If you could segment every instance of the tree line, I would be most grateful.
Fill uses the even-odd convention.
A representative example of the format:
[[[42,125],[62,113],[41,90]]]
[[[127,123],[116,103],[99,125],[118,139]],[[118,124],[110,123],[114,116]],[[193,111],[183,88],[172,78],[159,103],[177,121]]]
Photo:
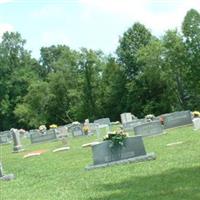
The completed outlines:
[[[83,121],[87,118],[91,120],[104,117],[110,117],[112,121],[119,120],[120,113],[126,112],[130,112],[139,117],[143,117],[148,114],[158,115],[164,113],[187,109],[200,111],[200,13],[192,8],[187,12],[182,24],[181,30],[169,30],[160,38],[154,36],[145,26],[138,22],[134,24],[120,37],[118,46],[115,55],[106,55],[102,52],[84,48],[78,50],[74,50],[65,45],[53,45],[49,47],[42,47],[40,51],[40,59],[32,58],[30,51],[26,50],[24,46],[26,41],[16,32],[7,32],[2,36],[2,40],[0,44],[0,130],[6,130],[13,127],[18,128],[35,128],[42,124],[48,125],[53,124],[61,125],[74,121]]]

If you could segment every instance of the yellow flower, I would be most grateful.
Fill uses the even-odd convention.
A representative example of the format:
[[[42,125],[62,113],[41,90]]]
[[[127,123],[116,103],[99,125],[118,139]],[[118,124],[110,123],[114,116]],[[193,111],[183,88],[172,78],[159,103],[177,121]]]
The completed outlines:
[[[199,111],[196,111],[192,112],[193,117],[200,117],[200,112]]]
[[[55,128],[59,127],[55,124],[53,124],[48,127],[50,128]]]

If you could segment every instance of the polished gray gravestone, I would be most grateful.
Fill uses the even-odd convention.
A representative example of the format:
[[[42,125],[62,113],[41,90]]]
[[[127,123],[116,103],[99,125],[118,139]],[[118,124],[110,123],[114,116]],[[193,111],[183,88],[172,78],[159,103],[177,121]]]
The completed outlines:
[[[165,129],[181,126],[192,124],[192,119],[191,112],[189,111],[179,111],[181,112],[176,112],[165,115],[162,116],[164,121],[164,127]]]
[[[140,135],[145,137],[146,136],[151,136],[159,134],[162,134],[163,132],[163,127],[160,122],[161,121],[154,121],[150,122],[147,122],[143,124],[136,126],[134,128],[135,135]]]
[[[109,118],[100,118],[102,119],[94,120],[95,125],[96,124],[103,125],[109,125],[109,127],[111,123]]]
[[[71,129],[72,134],[74,137],[79,136],[83,136],[84,134],[84,133],[81,126],[73,126]]]
[[[11,143],[12,139],[11,132],[9,131],[4,131],[0,132],[0,144],[7,144]]]
[[[123,126],[124,131],[133,131],[134,130],[134,126],[135,127],[144,123],[145,123],[145,120],[143,119],[135,119],[135,120],[128,122],[124,123]]]
[[[1,161],[0,164],[0,180],[8,181],[14,179],[15,178],[14,174],[12,174],[4,175],[3,171],[3,167]]]
[[[38,132],[39,133],[34,133],[30,135],[30,139],[32,144],[36,143],[40,143],[44,142],[57,140],[57,136],[55,130],[53,129],[49,129],[51,130],[48,130],[44,133],[43,134]]]
[[[2,134],[1,136],[0,134],[0,144],[7,144],[11,143],[11,139],[9,138],[8,137],[6,134]]]
[[[24,150],[22,147],[20,137],[19,131],[17,129],[13,129],[12,127],[11,131],[13,139],[13,152],[16,153],[20,152]]]
[[[147,154],[144,146],[142,137],[141,136],[137,136],[135,137],[129,137],[124,139],[124,144],[123,146],[119,145],[115,145],[111,148],[111,141],[108,140],[92,146],[93,162],[93,164],[86,167],[87,170],[108,166],[115,164],[127,163],[131,162],[135,162],[147,160],[155,159],[155,155],[154,153],[150,154]]]

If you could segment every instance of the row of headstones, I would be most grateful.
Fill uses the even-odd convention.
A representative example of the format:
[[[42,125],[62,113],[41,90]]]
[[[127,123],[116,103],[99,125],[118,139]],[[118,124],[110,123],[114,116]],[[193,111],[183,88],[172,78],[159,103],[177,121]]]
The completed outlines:
[[[35,143],[40,143],[53,140],[57,140],[60,137],[67,136],[71,133],[73,137],[84,135],[83,128],[84,127],[80,124],[67,124],[69,125],[58,127],[58,128],[46,130],[46,131],[41,133],[38,129],[31,130],[27,132],[26,131],[26,136],[28,139],[29,137],[32,144]],[[104,119],[100,119],[93,122],[95,123],[90,123],[90,130],[92,134],[96,133],[98,136],[100,133],[100,129],[106,127],[107,127],[107,131],[109,131],[110,123],[110,119],[108,118],[102,118]],[[12,139],[12,135],[11,131],[2,131],[4,132],[0,132],[0,144],[4,144],[11,143]]]
[[[38,129],[32,130],[29,131],[29,136],[32,144],[35,143],[39,143],[52,140],[56,140],[57,139],[61,136],[69,136],[70,133],[73,137],[80,136],[81,136],[85,135],[83,131],[83,125],[81,124],[73,124],[73,123],[65,126],[61,126],[57,128],[53,129],[50,129],[43,133],[41,133]],[[96,120],[92,123],[89,124],[90,128],[90,133],[93,134],[97,134],[97,137],[100,133],[100,129],[103,128],[107,128],[106,132],[107,131],[109,131],[111,122],[109,118],[101,118],[103,119]]]
[[[146,136],[154,135],[163,133],[163,130],[180,126],[192,124],[192,116],[190,111],[181,111],[179,112],[175,112],[167,114],[162,115],[154,119],[156,120],[149,122],[148,122],[144,119],[135,119],[131,121],[127,122],[123,124],[123,129],[126,131],[134,131],[135,133],[135,135],[139,135]],[[164,118],[163,119],[164,124],[162,125],[160,121],[160,117]]]
[[[111,141],[104,141],[98,144],[93,145],[92,148],[93,159],[93,163],[85,168],[88,170],[112,165],[114,164],[134,162],[149,160],[155,159],[156,157],[154,153],[148,153],[146,152],[142,137],[145,136],[149,136],[158,134],[162,133],[164,129],[176,127],[185,125],[192,124],[192,117],[190,111],[183,111],[179,112],[176,112],[168,114],[162,115],[164,122],[163,126],[160,121],[160,117],[151,122],[147,122],[143,119],[134,119],[130,116],[131,117],[126,119],[131,120],[123,125],[124,129],[134,130],[136,136],[126,138],[123,146],[114,146],[114,148],[110,148]],[[127,124],[128,123],[128,127]]]

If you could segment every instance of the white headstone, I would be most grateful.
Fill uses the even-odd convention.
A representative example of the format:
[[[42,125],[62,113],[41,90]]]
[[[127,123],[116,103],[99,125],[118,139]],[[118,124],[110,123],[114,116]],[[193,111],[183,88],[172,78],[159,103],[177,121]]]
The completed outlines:
[[[131,113],[123,113],[120,115],[122,124],[129,122],[131,122],[133,119],[133,117]]]
[[[195,118],[191,121],[193,121],[194,129],[195,130],[196,130],[200,129],[200,118]]]

